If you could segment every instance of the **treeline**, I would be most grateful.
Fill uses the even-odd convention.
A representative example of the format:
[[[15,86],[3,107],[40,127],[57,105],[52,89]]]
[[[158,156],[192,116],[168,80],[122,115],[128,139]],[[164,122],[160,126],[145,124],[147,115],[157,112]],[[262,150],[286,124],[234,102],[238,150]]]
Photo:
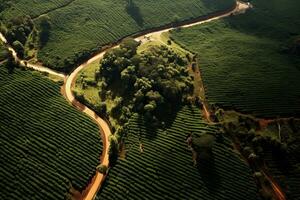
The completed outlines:
[[[144,115],[147,121],[153,123],[158,123],[157,116],[172,112],[193,92],[192,80],[188,75],[186,66],[188,62],[176,53],[164,46],[154,47],[140,54],[136,54],[139,43],[132,39],[126,39],[120,46],[106,53],[101,61],[99,69],[95,76],[96,80],[101,82],[99,94],[103,101],[110,96],[114,99],[115,104],[109,113],[113,118],[117,119],[120,124],[125,124],[134,112]],[[102,106],[101,110],[106,110]],[[106,104],[102,101],[101,105]]]
[[[274,176],[275,180],[285,191],[288,199],[294,199],[293,196],[298,194],[295,189],[300,183],[300,178],[294,175],[299,174],[300,170],[299,164],[300,160],[300,121],[293,118],[286,120],[277,119],[264,125],[265,122],[260,122],[259,120],[246,116],[238,116],[238,122],[223,122],[223,128],[225,132],[231,136],[235,142],[235,144],[238,149],[251,166],[255,178],[259,187],[259,193],[263,199],[272,199],[273,190],[267,177],[266,173],[270,173]],[[217,115],[218,116],[223,115],[219,111]],[[296,185],[291,184],[293,181]]]
[[[0,0],[0,13],[6,9],[9,8],[12,3],[10,0]]]
[[[35,49],[42,48],[46,44],[48,40],[50,35],[51,25],[50,18],[46,15],[42,16],[38,19],[38,23],[35,24],[29,15],[24,16],[19,16],[15,17],[8,21],[0,24],[0,29],[1,33],[5,36],[9,44],[14,48],[17,53],[18,57],[22,59],[27,59],[31,58],[27,55],[27,51]]]

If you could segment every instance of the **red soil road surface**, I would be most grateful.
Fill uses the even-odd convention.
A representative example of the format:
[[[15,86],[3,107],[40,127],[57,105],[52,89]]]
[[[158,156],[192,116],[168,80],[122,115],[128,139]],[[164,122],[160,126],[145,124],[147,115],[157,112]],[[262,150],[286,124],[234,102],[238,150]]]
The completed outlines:
[[[74,106],[92,118],[98,125],[100,129],[102,139],[103,143],[103,151],[101,160],[101,164],[107,166],[109,165],[109,136],[111,135],[111,131],[108,124],[93,111],[87,107],[76,100],[72,92],[72,88],[73,88],[76,81],[76,78],[79,72],[84,68],[91,62],[102,57],[104,55],[104,51],[103,53],[97,55],[84,64],[83,64],[78,67],[68,76],[67,76],[64,87],[65,95],[66,99]],[[88,191],[84,192],[87,194],[81,199],[90,200],[94,199],[94,198],[101,186],[101,183],[104,181],[105,175],[102,174],[98,172],[96,172],[96,174],[92,181],[91,185],[88,186]]]
[[[268,175],[267,173],[263,171],[263,173],[266,178],[271,184],[272,188],[277,199],[278,200],[286,200],[284,193],[279,185],[275,182],[273,178]]]

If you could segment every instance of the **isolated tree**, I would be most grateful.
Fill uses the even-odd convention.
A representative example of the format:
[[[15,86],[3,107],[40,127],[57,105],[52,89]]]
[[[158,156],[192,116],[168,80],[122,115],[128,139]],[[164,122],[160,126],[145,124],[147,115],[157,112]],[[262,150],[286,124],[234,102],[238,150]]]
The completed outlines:
[[[22,43],[17,40],[13,42],[12,46],[16,52],[18,56],[18,57],[23,58],[24,56],[24,47]]]
[[[199,161],[203,160],[207,160],[212,158],[212,151],[213,145],[215,141],[215,137],[213,135],[207,134],[201,135],[203,136],[193,138],[193,141],[192,148],[197,152]]]
[[[124,48],[129,52],[128,57],[129,58],[133,57],[134,54],[135,56],[138,47],[140,44],[141,43],[136,41],[132,38],[128,38],[124,39],[120,45],[121,48]]]
[[[12,52],[10,50],[8,53],[6,66],[8,70],[9,73],[13,73],[13,72],[15,68],[15,66],[16,68],[18,64],[13,56]]]
[[[31,18],[29,17],[31,16],[19,16],[11,19],[6,25],[7,27],[7,31],[3,32],[5,35],[9,43],[11,44],[15,41],[17,40],[23,44],[24,46],[25,42],[26,44],[27,38],[32,31],[34,26]]]

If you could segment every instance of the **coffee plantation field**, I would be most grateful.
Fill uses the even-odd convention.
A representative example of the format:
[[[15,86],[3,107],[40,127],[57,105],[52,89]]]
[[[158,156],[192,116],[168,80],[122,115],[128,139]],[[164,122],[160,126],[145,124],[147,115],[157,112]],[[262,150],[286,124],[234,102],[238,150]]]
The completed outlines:
[[[55,9],[47,14],[50,18],[51,26],[49,40],[38,53],[38,58],[45,64],[59,70],[71,70],[80,57],[89,58],[90,52],[94,52],[104,45],[118,40],[124,37],[141,31],[171,23],[190,19],[231,8],[235,5],[235,0],[179,0],[175,1],[169,0],[141,0],[137,1],[103,0],[99,1],[89,0],[76,0],[71,3],[59,9]],[[36,16],[36,13],[32,13],[25,6],[24,11],[22,4],[35,5],[24,0],[19,0],[18,5],[19,14],[26,14]],[[44,7],[62,4],[62,1],[51,1],[51,3],[39,3],[39,7]],[[7,20],[12,17],[9,15],[4,15],[4,19]],[[39,24],[39,19],[35,19],[36,24]],[[12,13],[9,9],[7,12]]]
[[[192,154],[187,145],[186,140],[187,135],[192,132],[195,135],[200,135],[204,133],[214,134],[218,131],[217,127],[207,125],[202,119],[200,115],[200,110],[194,107],[183,107],[177,114],[174,120],[170,118],[165,123],[172,125],[164,131],[160,130],[156,131],[152,128],[145,126],[143,120],[136,115],[130,120],[130,130],[125,140],[127,153],[125,159],[119,159],[116,165],[110,171],[104,187],[100,190],[96,199],[199,199],[218,199],[223,200],[228,199],[234,199],[238,200],[242,199],[253,200],[258,199],[256,185],[252,176],[249,168],[232,149],[231,143],[227,137],[216,141],[213,147],[213,162],[209,164],[207,163],[200,163],[203,168],[199,169],[193,165]],[[144,152],[140,151],[139,140],[144,144]]]
[[[51,199],[56,200],[61,199],[65,199],[71,187],[79,191],[85,188],[95,173],[98,164],[102,149],[102,145],[100,136],[98,126],[87,117],[68,104],[60,93],[60,86],[37,73],[26,71],[16,68],[12,74],[8,74],[6,67],[2,64],[0,68],[0,158],[1,162],[0,167],[0,186],[1,188],[0,199],[14,200],[17,199]]]
[[[250,2],[255,6],[245,14],[226,18],[222,20],[172,32],[172,38],[186,48],[198,54],[200,66],[207,96],[210,103],[215,103],[222,107],[229,109],[233,108],[239,111],[256,115],[262,117],[293,116],[300,116],[300,60],[299,53],[293,51],[293,45],[297,45],[296,41],[300,34],[300,3],[296,0],[272,0],[268,1],[260,0],[254,0]]]

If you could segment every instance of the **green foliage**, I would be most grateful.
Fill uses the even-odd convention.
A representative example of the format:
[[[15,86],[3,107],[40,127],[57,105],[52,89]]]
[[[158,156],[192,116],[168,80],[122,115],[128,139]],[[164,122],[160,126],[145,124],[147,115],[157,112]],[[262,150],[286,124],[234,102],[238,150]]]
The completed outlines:
[[[31,16],[18,16],[13,18],[5,24],[7,28],[7,32],[5,34],[6,38],[10,44],[13,44],[14,41],[18,41],[22,43],[24,46],[25,42],[26,44],[27,38],[32,31],[34,26],[33,22],[30,17]]]
[[[209,159],[214,159],[212,158],[212,154],[213,146],[215,141],[215,137],[213,135],[207,134],[205,134],[198,137],[193,137],[192,144],[193,149],[197,152],[198,156],[197,160],[198,159],[200,163],[204,161],[204,162]]]
[[[0,62],[7,58],[8,54],[8,50],[7,49],[2,43],[1,41],[0,43]]]
[[[106,117],[107,115],[107,106],[105,102],[102,102],[95,106],[97,108],[95,109],[97,113],[98,114],[101,116]]]
[[[38,53],[38,59],[55,69],[63,71],[70,71],[79,62],[83,62],[82,53],[91,55],[93,53],[98,51],[103,46],[132,34],[174,22],[174,12],[178,17],[178,21],[186,20],[208,14],[214,12],[232,7],[235,2],[234,0],[175,0],[134,0],[129,2],[126,0],[103,0],[99,1],[91,0],[57,0],[53,1],[37,0],[33,2],[26,0],[13,0],[13,6],[3,13],[3,19],[8,20],[23,13],[34,17],[49,11],[48,15],[51,19],[52,25],[48,42]],[[38,23],[38,18],[35,23]]]
[[[31,200],[32,199],[65,199],[71,185],[79,191],[84,189],[94,175],[96,167],[99,163],[99,159],[102,148],[98,127],[86,115],[82,114],[70,105],[66,101],[60,94],[60,86],[36,73],[26,71],[16,68],[12,74],[8,74],[3,64],[0,68],[0,138],[1,143],[0,148],[1,165],[0,166],[0,185],[1,189],[0,199],[14,200],[19,198]]]
[[[19,66],[19,62],[15,60],[11,51],[10,50],[7,54],[7,62],[5,64],[6,69],[7,69],[9,74],[13,73],[15,68]]]
[[[12,46],[16,52],[18,56],[18,57],[23,58],[24,56],[24,47],[22,43],[17,40],[13,42],[12,45]]]
[[[49,39],[50,29],[51,31],[51,26],[50,17],[47,15],[42,15],[44,16],[40,17],[39,22],[39,29],[40,27],[39,37],[41,48],[46,44]]]
[[[102,88],[100,90],[111,91],[114,98],[117,99],[115,107],[111,111],[111,113],[114,118],[118,119],[121,124],[125,123],[130,115],[131,110],[147,116],[149,121],[155,120],[155,116],[162,112],[167,113],[171,107],[180,105],[185,98],[192,92],[192,82],[186,70],[186,60],[166,47],[154,47],[140,55],[136,54],[138,43],[133,40],[128,40],[120,45],[120,48],[116,48],[105,54],[100,64],[98,80],[105,82],[106,88]],[[122,106],[127,106],[125,112],[121,111]]]
[[[108,167],[104,165],[100,164],[101,165],[97,166],[97,169],[100,173],[105,174],[107,173]]]
[[[172,32],[172,37],[177,42],[194,52],[198,53],[199,57],[200,69],[202,74],[208,100],[224,108],[230,109],[234,108],[242,112],[251,113],[257,116],[264,117],[271,117],[296,115],[300,115],[300,106],[299,102],[300,90],[300,57],[293,53],[282,51],[282,47],[287,45],[291,41],[295,41],[293,47],[296,53],[297,45],[295,39],[300,33],[300,3],[296,0],[272,0],[268,1],[260,0],[252,0],[254,8],[241,15],[229,17],[222,20]]]
[[[222,200],[226,199],[239,200],[243,199],[252,200],[258,199],[256,185],[252,176],[249,168],[232,149],[231,142],[226,138],[221,142],[216,141],[212,149],[214,157],[214,164],[210,165],[206,162],[201,163],[208,168],[205,172],[193,166],[191,150],[189,151],[185,142],[187,135],[191,132],[195,135],[201,135],[206,132],[214,135],[218,130],[218,128],[207,124],[203,121],[200,115],[200,110],[194,107],[191,108],[185,107],[177,113],[175,119],[171,115],[165,119],[167,126],[165,130],[160,129],[156,130],[152,127],[147,125],[141,116],[134,115],[129,122],[129,128],[128,135],[125,140],[126,154],[124,160],[119,159],[114,167],[110,171],[105,184],[102,189],[98,194],[96,199],[127,199],[131,200],[138,199],[168,199],[210,200],[208,199]],[[145,149],[141,152],[141,142]],[[154,138],[152,132],[157,133]]]
[[[111,135],[110,138],[109,155],[109,159],[110,165],[112,165],[113,166],[116,162],[118,157],[119,147],[118,141],[116,137],[117,136]]]
[[[9,0],[0,0],[0,13],[6,9],[7,9],[11,6],[12,2]]]

